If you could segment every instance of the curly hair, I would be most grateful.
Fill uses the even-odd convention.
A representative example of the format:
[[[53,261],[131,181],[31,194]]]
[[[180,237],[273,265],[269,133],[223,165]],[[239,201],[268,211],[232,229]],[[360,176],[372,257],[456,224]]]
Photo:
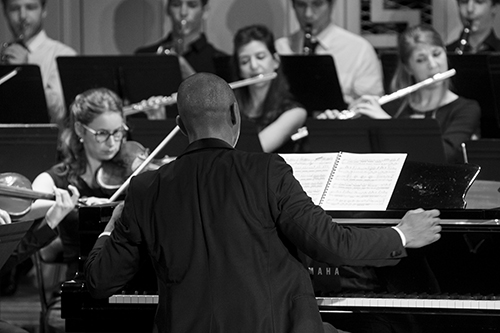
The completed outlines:
[[[123,106],[122,101],[119,96],[112,91],[106,88],[97,88],[89,90],[77,95],[70,107],[70,116],[67,125],[61,133],[59,147],[62,154],[61,170],[63,170],[60,176],[66,176],[69,182],[74,185],[77,185],[79,176],[85,173],[87,165],[87,159],[84,147],[75,129],[75,123],[80,123],[86,125],[90,123],[99,116],[106,112],[114,112],[119,113],[123,118]]]

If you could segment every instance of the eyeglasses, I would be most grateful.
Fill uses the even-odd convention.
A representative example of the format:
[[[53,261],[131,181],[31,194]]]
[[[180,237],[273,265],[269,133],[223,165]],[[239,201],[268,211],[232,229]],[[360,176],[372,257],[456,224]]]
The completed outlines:
[[[123,139],[123,138],[126,134],[128,130],[128,127],[124,124],[119,128],[111,132],[105,130],[101,130],[97,131],[83,124],[81,124],[84,128],[94,135],[96,142],[101,143],[106,142],[112,135],[115,140],[115,141],[119,141]]]

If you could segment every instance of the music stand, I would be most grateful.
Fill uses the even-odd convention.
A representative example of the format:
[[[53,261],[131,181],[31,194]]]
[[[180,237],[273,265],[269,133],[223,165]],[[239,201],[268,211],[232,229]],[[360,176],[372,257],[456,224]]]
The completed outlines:
[[[8,224],[0,224],[0,268],[2,267],[16,248],[20,241],[33,224],[33,220],[28,221],[16,222]]]
[[[18,69],[17,74],[0,85],[0,123],[15,123],[19,124],[24,123],[48,123],[50,122],[41,74],[39,66],[31,64],[32,65],[0,65],[0,78]]]
[[[175,119],[155,120],[139,119],[130,119],[128,123],[130,130],[130,139],[134,140],[140,143],[152,152],[158,145],[172,130],[176,125]],[[263,152],[262,147],[259,140],[257,131],[254,124],[250,122],[242,121],[240,132],[240,137],[235,149],[251,152]],[[157,158],[161,158],[165,156],[178,156],[185,150],[189,143],[187,137],[179,131],[158,154]]]
[[[475,100],[480,104],[481,110],[481,136],[487,138],[496,138],[500,137],[500,123],[498,113],[498,109],[495,98],[498,92],[494,88],[490,71],[490,60],[492,65],[495,60],[500,58],[490,59],[491,56],[487,54],[466,54],[462,55],[452,54],[448,54],[449,64],[449,68],[455,68],[457,72],[455,76],[451,78],[452,88],[458,95]]]
[[[0,124],[0,154],[3,158],[0,159],[0,172],[15,172],[23,175],[32,181],[41,172],[47,170],[57,162],[57,152],[59,131],[57,125],[53,124]]]
[[[125,104],[136,103],[154,96],[168,96],[177,91],[182,79],[177,56],[167,55],[132,55],[130,56],[84,56],[58,57],[57,62],[66,103],[68,108],[77,95],[89,89],[103,87],[113,90],[123,99]],[[177,114],[176,106],[167,108],[167,114],[170,118]]]
[[[346,110],[346,104],[344,100],[333,57],[329,55],[314,55],[310,56],[296,55],[284,55],[280,57],[282,70],[288,81],[290,86],[290,91],[298,101],[305,107],[311,117],[315,112],[329,109]]]
[[[359,153],[408,153],[407,161],[412,161],[434,163],[445,163],[446,161],[439,125],[435,119],[390,119],[386,120],[364,119],[350,120],[327,120],[307,119],[306,124],[308,131],[308,152],[330,152],[343,151]]]

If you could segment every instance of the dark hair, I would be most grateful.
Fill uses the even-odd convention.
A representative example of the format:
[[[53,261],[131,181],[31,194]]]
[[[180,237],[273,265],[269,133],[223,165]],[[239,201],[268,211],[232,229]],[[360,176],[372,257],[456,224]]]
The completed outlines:
[[[446,46],[438,32],[431,26],[426,24],[422,24],[408,28],[398,36],[398,59],[399,57],[397,68],[391,83],[391,90],[395,91],[409,86],[416,83],[414,77],[408,73],[405,67],[408,66],[409,60],[414,50],[418,44],[424,44],[441,47],[446,51]]]
[[[86,171],[87,160],[84,148],[75,130],[75,123],[79,122],[85,125],[90,123],[99,116],[108,111],[119,113],[123,118],[123,108],[122,101],[119,96],[112,91],[106,88],[97,88],[88,90],[76,96],[75,100],[70,107],[70,112],[68,124],[61,133],[60,142],[60,148],[63,159],[62,161],[63,171],[62,175],[67,175],[68,180],[72,185],[77,185],[78,177]]]
[[[282,73],[281,66],[276,71],[278,75],[272,82],[268,93],[264,101],[263,106],[264,113],[256,122],[259,130],[265,127],[276,119],[281,112],[279,108],[280,103],[286,98],[292,99],[286,79]],[[238,56],[239,50],[244,46],[253,41],[259,41],[265,44],[267,48],[273,56],[277,55],[274,43],[274,35],[266,26],[257,24],[245,27],[238,30],[234,38],[234,43],[233,62],[234,72],[238,74],[238,79],[241,79]],[[235,94],[237,99],[243,116],[245,116],[245,111],[250,105],[251,99],[248,87],[243,87],[235,90]]]
[[[46,5],[47,0],[40,0],[42,7],[43,9]],[[8,4],[6,3],[10,0],[2,0],[2,3],[4,7],[5,9],[5,6]]]

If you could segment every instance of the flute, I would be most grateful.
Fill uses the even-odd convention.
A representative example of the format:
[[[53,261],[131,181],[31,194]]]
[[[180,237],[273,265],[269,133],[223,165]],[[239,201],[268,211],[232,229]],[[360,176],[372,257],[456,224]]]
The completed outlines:
[[[380,97],[378,101],[379,104],[382,105],[397,99],[401,98],[422,88],[437,82],[442,81],[451,77],[456,74],[456,69],[451,69],[445,72],[436,74],[430,78],[426,79],[408,87],[399,90],[393,93]],[[344,110],[339,112],[334,119],[344,120],[358,118],[360,114],[352,110]],[[307,127],[299,128],[297,132],[291,136],[292,141],[296,141],[304,137],[308,136]]]
[[[154,108],[161,106],[174,105],[177,101],[177,93],[173,93],[172,95],[168,96],[160,96],[155,98],[151,98],[137,103],[126,106],[123,109],[124,115],[127,116],[145,111],[146,110]],[[267,74],[261,74],[254,77],[230,83],[228,84],[232,89],[236,89],[241,87],[250,85],[274,79],[278,74],[274,72]]]
[[[395,100],[401,98],[422,88],[443,80],[450,78],[456,74],[456,69],[451,69],[442,73],[438,73],[431,77],[408,87],[399,90],[393,93],[380,97],[378,101],[379,104],[382,105]],[[345,110],[340,112],[336,119],[340,119],[342,120],[347,119],[351,119],[360,115],[354,111],[350,110]]]

